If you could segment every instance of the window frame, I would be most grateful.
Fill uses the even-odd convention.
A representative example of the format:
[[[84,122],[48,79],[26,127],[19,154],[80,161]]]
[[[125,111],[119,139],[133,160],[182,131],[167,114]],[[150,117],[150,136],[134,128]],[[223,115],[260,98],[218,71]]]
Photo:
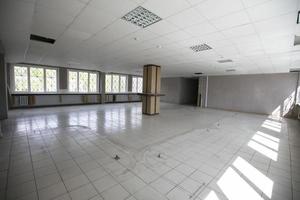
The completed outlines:
[[[59,79],[58,81],[59,76],[59,72],[58,68],[54,67],[53,67],[34,65],[15,64],[10,68],[10,69],[11,74],[10,77],[12,81],[10,81],[13,95],[14,94],[53,94],[58,93],[59,89]],[[32,68],[42,68],[43,70],[43,81],[44,81],[43,85],[44,91],[42,92],[32,92],[31,89],[31,82],[30,69]],[[28,90],[26,91],[16,91],[15,82],[15,67],[23,67],[27,68],[27,84]],[[48,93],[46,83],[46,69],[53,70],[57,71],[56,72],[56,91],[51,92],[50,90]]]
[[[67,84],[68,88],[67,86],[68,93],[73,93],[75,94],[80,93],[78,94],[82,93],[87,94],[99,93],[99,73],[95,71],[84,70],[76,69],[68,69],[67,72]],[[88,84],[87,88],[88,90],[87,92],[83,92],[79,91],[79,73],[81,72],[88,73]],[[69,76],[69,72],[76,72],[77,74],[77,91],[70,91]],[[96,91],[94,91],[90,92],[90,74],[96,74]]]
[[[110,75],[111,77],[111,88],[110,86],[111,90],[110,88],[111,91],[109,92],[106,91],[106,84],[105,87],[105,93],[110,94],[126,93],[128,92],[128,75],[124,74],[110,73],[106,73],[105,76],[105,85],[106,83],[106,75]],[[114,92],[113,89],[113,76],[118,76],[119,82],[119,90],[118,92]],[[125,77],[125,91],[120,92],[122,91],[120,91],[121,87],[121,77]]]
[[[134,93],[142,93],[143,91],[143,77],[141,76],[132,76],[132,83],[133,83],[133,79],[136,78],[136,88],[134,89],[136,89]],[[142,80],[142,91],[139,92],[138,90],[139,86],[139,82],[138,79],[141,78]],[[132,93],[133,91],[133,84],[132,85]]]

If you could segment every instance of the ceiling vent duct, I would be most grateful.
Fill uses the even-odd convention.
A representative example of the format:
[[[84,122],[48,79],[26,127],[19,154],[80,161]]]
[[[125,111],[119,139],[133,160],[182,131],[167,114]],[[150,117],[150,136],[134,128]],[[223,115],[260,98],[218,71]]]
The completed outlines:
[[[35,41],[41,42],[45,43],[54,44],[56,40],[51,38],[47,38],[42,36],[31,34],[30,36],[30,40]]]
[[[223,60],[219,60],[216,62],[223,63],[229,63],[234,61],[230,59],[225,59]]]
[[[300,44],[300,36],[295,35],[294,40],[294,46],[296,46]]]
[[[290,72],[300,72],[300,68],[292,68],[291,67]]]
[[[201,44],[199,45],[195,45],[190,47],[190,49],[191,49],[196,52],[204,51],[212,49],[213,48],[206,44]]]
[[[227,69],[226,72],[235,72],[237,70],[235,69]]]
[[[120,19],[130,22],[140,27],[144,28],[153,24],[163,19],[160,17],[148,10],[140,6],[139,6],[125,15]]]

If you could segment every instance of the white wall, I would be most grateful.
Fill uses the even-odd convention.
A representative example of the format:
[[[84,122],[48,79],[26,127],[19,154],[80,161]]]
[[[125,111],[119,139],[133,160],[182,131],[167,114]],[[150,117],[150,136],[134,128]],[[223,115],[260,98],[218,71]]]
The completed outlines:
[[[215,76],[210,76],[208,83],[208,107],[247,112],[267,114],[272,114],[277,109],[279,109],[280,114],[284,114],[285,110],[289,105],[289,98],[293,99],[292,95],[297,86],[297,81],[298,73],[286,73],[284,74],[270,74],[248,75]]]

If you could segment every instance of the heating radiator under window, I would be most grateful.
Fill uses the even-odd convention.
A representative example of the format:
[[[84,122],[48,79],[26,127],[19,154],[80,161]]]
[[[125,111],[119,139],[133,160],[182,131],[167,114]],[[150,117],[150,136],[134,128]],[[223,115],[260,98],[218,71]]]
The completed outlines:
[[[19,103],[18,101],[19,105],[28,105],[28,96],[19,96]]]

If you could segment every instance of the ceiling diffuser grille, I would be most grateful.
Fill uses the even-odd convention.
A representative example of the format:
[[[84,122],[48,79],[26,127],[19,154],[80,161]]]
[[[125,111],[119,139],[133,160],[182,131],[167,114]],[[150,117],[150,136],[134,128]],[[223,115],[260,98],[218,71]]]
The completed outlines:
[[[160,17],[148,10],[140,6],[139,6],[122,17],[121,19],[125,20],[134,24],[140,27],[144,28],[153,24],[163,19]]]
[[[227,69],[226,72],[235,72],[237,70],[235,69]]]
[[[230,59],[225,59],[223,60],[218,60],[217,62],[221,63],[225,63],[234,62]]]
[[[190,47],[190,49],[191,49],[196,52],[198,52],[213,49],[211,47],[206,44],[202,44],[198,45],[195,45]]]
[[[38,35],[31,34],[30,36],[30,40],[41,42],[52,44],[54,44],[56,40],[54,39],[45,37]]]

